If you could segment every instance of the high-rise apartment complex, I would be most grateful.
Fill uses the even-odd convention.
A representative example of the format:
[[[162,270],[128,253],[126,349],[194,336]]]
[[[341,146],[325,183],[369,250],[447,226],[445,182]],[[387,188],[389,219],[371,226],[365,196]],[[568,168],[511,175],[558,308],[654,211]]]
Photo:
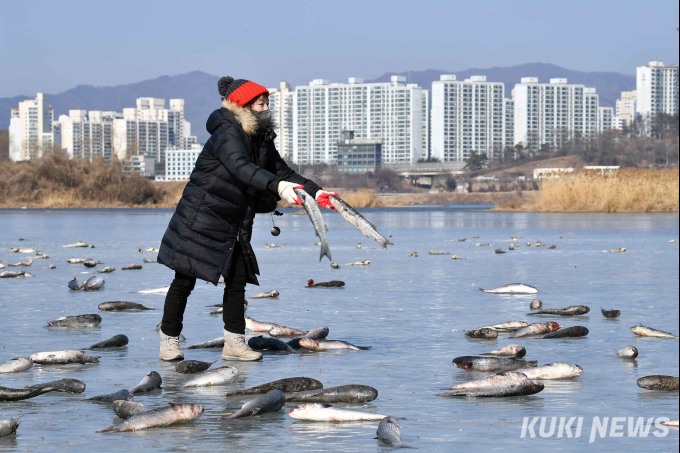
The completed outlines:
[[[431,156],[445,162],[463,161],[469,158],[472,153],[485,154],[491,159],[501,154],[505,146],[505,116],[504,83],[487,82],[485,76],[476,76],[464,81],[458,81],[456,75],[442,75],[440,81],[433,82],[432,91]]]
[[[544,145],[558,146],[566,141],[575,137],[593,138],[598,132],[598,122],[599,98],[594,88],[587,88],[582,85],[568,84],[567,79],[551,79],[550,84],[540,84],[538,78],[527,77],[522,79],[521,83],[516,86],[514,91],[515,109],[515,132],[514,137],[515,145],[521,144],[533,150],[538,150]]]
[[[648,66],[637,67],[637,113],[646,119],[650,118],[657,114],[661,113],[673,115],[679,112],[678,83],[678,66],[665,66],[662,61],[651,61]]]
[[[608,131],[614,128],[614,109],[610,107],[599,107],[598,116],[598,133]]]
[[[275,140],[275,146],[281,156],[286,160],[292,160],[294,140],[293,136],[294,128],[294,93],[289,82],[281,82],[279,88],[275,88],[269,89],[269,107],[271,111],[277,137]]]
[[[51,149],[54,143],[53,120],[53,110],[49,103],[49,94],[38,93],[36,98],[20,102],[18,106],[11,109],[11,115],[9,131],[10,145],[9,153],[10,159],[16,162],[25,161],[42,157],[44,152]]]
[[[166,150],[165,171],[165,181],[184,181],[189,180],[192,173],[195,167],[196,162],[203,148],[200,144],[194,144],[187,148],[171,148]]]
[[[91,161],[100,156],[104,157],[106,161],[110,161],[115,153],[114,144],[114,120],[122,116],[120,112],[108,111],[89,111],[89,115],[86,110],[70,110],[68,115],[60,115],[59,120],[61,128],[61,145],[70,159],[77,158],[87,159]],[[117,156],[120,158],[125,156]]]
[[[513,147],[515,143],[514,139],[515,127],[515,103],[514,99],[504,99],[504,117],[505,139],[505,148]]]
[[[423,137],[428,128],[422,124],[428,120],[423,118],[424,102],[423,97],[428,95],[427,91],[415,85],[407,85],[405,76],[393,76],[391,83],[364,83],[362,79],[350,78],[348,84],[332,84],[325,80],[314,80],[307,86],[296,87],[294,99],[294,129],[293,162],[300,164],[324,163],[333,164],[337,163],[337,144],[344,129],[353,131],[356,139],[379,139],[383,141],[382,152],[383,163],[414,163],[426,154],[427,137]]]

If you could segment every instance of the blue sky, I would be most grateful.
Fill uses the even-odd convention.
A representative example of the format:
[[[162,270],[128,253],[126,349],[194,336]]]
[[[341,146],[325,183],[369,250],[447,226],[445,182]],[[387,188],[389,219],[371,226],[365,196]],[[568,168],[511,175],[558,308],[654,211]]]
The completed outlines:
[[[196,70],[251,79],[270,86],[285,78],[301,84],[320,77],[339,82],[351,76],[371,79],[388,72],[434,69],[453,71],[536,62],[552,63],[574,70],[634,73],[635,67],[655,58],[678,64],[678,28],[679,4],[677,0],[582,0],[558,1],[500,0],[457,1],[453,0],[327,0],[188,1],[170,0],[102,1],[60,0],[1,0],[0,7],[0,97],[39,92],[57,93],[80,84],[116,85]]]

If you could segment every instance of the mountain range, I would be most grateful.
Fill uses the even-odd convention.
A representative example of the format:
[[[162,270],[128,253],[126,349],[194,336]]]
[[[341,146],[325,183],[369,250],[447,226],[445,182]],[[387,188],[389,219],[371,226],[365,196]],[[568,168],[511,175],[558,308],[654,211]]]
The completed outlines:
[[[192,123],[192,134],[197,135],[200,142],[205,142],[209,137],[204,125],[208,116],[220,103],[216,85],[219,77],[199,71],[195,71],[181,75],[160,77],[156,79],[130,84],[111,87],[96,87],[88,85],[82,85],[58,94],[50,95],[50,102],[55,112],[55,119],[73,109],[98,110],[115,110],[120,111],[124,108],[136,106],[136,98],[143,97],[163,98],[167,100],[177,98],[185,99],[185,118]],[[397,73],[388,73],[367,83],[389,82],[392,75],[405,75],[409,83],[415,83],[430,90],[432,82],[438,80],[442,74],[456,74],[460,81],[474,75],[485,75],[488,81],[506,83],[506,97],[510,97],[512,88],[523,77],[539,77],[541,82],[548,82],[550,78],[567,78],[569,82],[597,88],[602,106],[614,106],[622,91],[634,90],[636,85],[635,76],[604,72],[582,72],[569,70],[551,64],[535,63],[502,68],[472,69],[461,71],[432,70]],[[0,129],[8,129],[11,109],[21,101],[36,96],[33,94],[29,96],[20,96],[9,98],[0,98]]]

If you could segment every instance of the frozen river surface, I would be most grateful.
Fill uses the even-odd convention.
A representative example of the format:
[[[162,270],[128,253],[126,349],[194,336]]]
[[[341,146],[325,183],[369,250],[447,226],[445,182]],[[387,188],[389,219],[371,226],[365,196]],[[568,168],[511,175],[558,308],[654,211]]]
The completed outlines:
[[[145,264],[142,271],[122,272],[120,268],[154,255],[136,251],[158,246],[171,215],[169,211],[132,211],[0,212],[0,260],[19,262],[28,256],[9,254],[9,247],[30,247],[51,255],[49,261],[37,260],[29,270],[37,276],[32,279],[0,280],[0,362],[42,351],[82,348],[117,334],[127,334],[131,343],[124,349],[100,352],[100,365],[37,366],[27,372],[0,376],[0,386],[15,388],[65,378],[76,378],[88,384],[84,395],[49,394],[19,403],[0,403],[0,420],[23,417],[18,435],[0,439],[0,451],[44,452],[99,451],[351,452],[384,451],[374,438],[377,423],[337,424],[293,422],[285,410],[255,418],[229,421],[221,417],[236,410],[249,398],[225,398],[224,393],[287,377],[304,376],[318,379],[328,387],[347,384],[371,385],[381,391],[378,400],[358,408],[401,418],[404,442],[425,452],[522,450],[527,451],[678,451],[678,431],[666,435],[630,438],[626,421],[623,437],[590,440],[593,417],[678,417],[678,392],[651,392],[637,388],[636,380],[646,375],[678,375],[678,340],[636,338],[629,328],[639,323],[676,334],[679,330],[679,267],[678,240],[678,215],[566,215],[476,212],[456,206],[394,210],[368,210],[365,215],[397,244],[386,251],[357,249],[357,242],[377,247],[336,214],[326,214],[331,250],[341,269],[332,271],[327,260],[318,265],[318,246],[308,217],[287,214],[276,222],[284,232],[277,239],[270,236],[271,221],[268,216],[258,217],[253,242],[262,269],[261,288],[249,287],[248,294],[276,289],[282,293],[277,300],[251,301],[249,315],[256,319],[306,329],[329,325],[332,338],[374,347],[370,351],[306,354],[266,353],[263,363],[238,364],[242,377],[226,387],[181,391],[177,387],[186,377],[175,373],[173,364],[159,362],[156,326],[161,320],[164,297],[135,292],[170,285],[173,273],[159,264]],[[503,335],[496,341],[468,340],[463,331],[512,320],[558,321],[565,326],[583,325],[591,331],[587,338],[556,340],[525,339],[528,359],[545,363],[570,362],[585,368],[582,378],[566,381],[547,381],[545,391],[530,397],[484,400],[438,398],[444,388],[481,376],[452,367],[452,358],[495,350],[513,342]],[[108,407],[82,401],[88,397],[132,387],[153,369],[163,375],[164,389],[135,399],[153,409],[171,402],[205,405],[206,414],[194,424],[135,433],[95,434],[97,430],[114,424],[115,415]],[[184,334],[192,344],[221,336],[221,318],[209,315],[207,306],[221,302],[222,289],[199,282],[187,309]],[[518,281],[538,287],[545,309],[584,304],[593,308],[588,316],[555,319],[526,316],[532,297],[493,296],[478,291]],[[102,326],[87,330],[44,329],[47,322],[63,316],[96,313],[99,303],[118,300],[138,302],[157,310],[138,313],[102,313]],[[520,438],[525,417],[585,417],[581,437]],[[86,270],[82,265],[68,265],[67,258],[95,258],[119,270],[105,276],[105,289],[91,293],[68,291],[67,282]],[[317,281],[344,280],[348,286],[339,290],[314,290],[304,288],[310,277]],[[220,361],[220,350],[187,351],[187,359]],[[630,344],[640,349],[640,357],[634,361],[618,359],[615,352]],[[511,235],[522,236],[520,249],[497,256],[495,248],[509,249]],[[96,245],[95,249],[62,249],[62,245],[80,240]],[[599,307],[622,310],[619,320],[606,320]],[[446,251],[469,260],[455,261],[448,256],[429,256],[428,250]],[[344,264],[369,259],[370,267],[349,267]],[[539,240],[558,249],[525,247]],[[287,243],[285,248],[265,249],[266,242]],[[626,247],[627,253],[602,254],[601,251]],[[490,243],[493,247],[476,247],[476,242]],[[467,236],[467,242],[445,242]],[[42,269],[56,263],[57,270]],[[416,250],[420,258],[407,257]]]

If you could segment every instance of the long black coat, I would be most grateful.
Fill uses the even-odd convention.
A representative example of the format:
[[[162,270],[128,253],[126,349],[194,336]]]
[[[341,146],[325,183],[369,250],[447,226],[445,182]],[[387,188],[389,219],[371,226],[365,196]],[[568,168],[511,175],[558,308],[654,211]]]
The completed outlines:
[[[217,285],[221,276],[227,276],[231,266],[234,248],[238,241],[243,250],[250,277],[249,283],[258,284],[259,267],[250,242],[255,214],[274,211],[278,200],[277,190],[279,181],[287,181],[303,185],[308,193],[315,196],[320,187],[291,170],[277,152],[273,140],[276,136],[271,129],[263,133],[258,132],[257,122],[252,112],[225,101],[222,108],[213,112],[207,122],[207,129],[211,137],[201,153],[162,241],[158,261],[177,272],[210,282]]]

